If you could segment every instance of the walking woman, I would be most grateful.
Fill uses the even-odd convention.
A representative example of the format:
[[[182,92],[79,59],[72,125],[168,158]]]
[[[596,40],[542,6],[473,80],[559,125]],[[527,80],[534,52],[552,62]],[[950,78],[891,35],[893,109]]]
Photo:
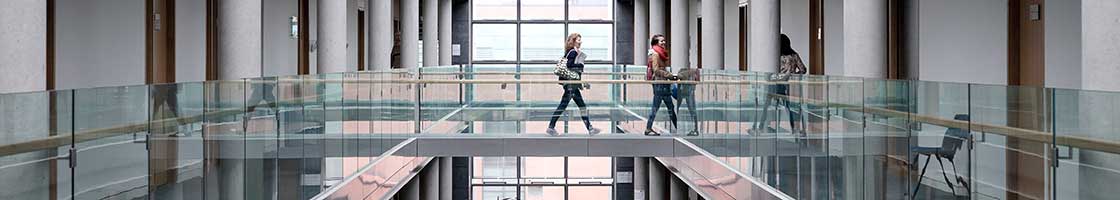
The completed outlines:
[[[693,125],[693,129],[687,133],[688,136],[694,136],[698,135],[699,125],[698,114],[697,116],[696,110],[695,89],[698,84],[682,83],[678,87],[678,93],[676,97],[677,103],[677,109],[686,108],[692,118]],[[679,70],[678,74],[680,79],[686,81],[693,81],[700,82],[700,70],[693,68],[684,68]],[[685,107],[685,102],[687,102],[687,107]]]
[[[589,112],[581,94],[581,89],[590,88],[588,84],[563,84],[562,87],[564,91],[560,103],[552,115],[550,120],[548,129],[545,131],[550,135],[559,135],[555,128],[556,123],[560,116],[566,109],[570,100],[574,100],[581,111],[581,117],[590,135],[598,134],[600,130],[592,126],[589,119]],[[565,41],[566,63],[568,69],[582,76],[584,69],[584,62],[588,56],[581,49],[581,35],[577,33],[571,33]],[[558,80],[565,81],[577,81],[581,79],[568,79],[562,76]]]
[[[807,73],[806,68],[797,52],[792,48],[790,39],[785,34],[781,34],[780,63],[779,69],[777,73],[771,75],[768,79],[773,85],[770,86],[770,93],[781,96],[777,97],[767,95],[763,111],[762,119],[754,127],[759,129],[768,127],[768,109],[772,101],[779,101],[779,104],[787,107],[789,118],[791,133],[797,133],[798,127],[793,124],[800,119],[800,111],[799,106],[792,106],[788,98],[790,98],[789,85],[788,81],[792,75],[798,75]],[[796,107],[798,111],[793,111]]]
[[[647,69],[646,80],[654,81],[667,80],[678,80],[678,77],[667,70],[669,63],[670,65],[668,52],[665,48],[667,43],[663,35],[658,34],[651,37],[650,43],[652,47],[647,60]],[[654,136],[661,135],[652,129],[654,120],[661,104],[665,104],[668,110],[673,129],[677,128],[677,117],[672,98],[671,84],[652,84],[654,95],[653,101],[651,105],[651,112],[648,117],[646,129],[644,134],[650,136]]]

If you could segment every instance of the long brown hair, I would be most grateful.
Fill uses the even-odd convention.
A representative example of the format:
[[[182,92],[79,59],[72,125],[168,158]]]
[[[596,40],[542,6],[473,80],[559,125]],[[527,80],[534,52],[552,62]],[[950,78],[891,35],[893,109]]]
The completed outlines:
[[[578,33],[573,33],[569,34],[569,35],[565,41],[565,54],[566,54],[576,47],[575,46],[576,39],[581,37],[582,36]]]

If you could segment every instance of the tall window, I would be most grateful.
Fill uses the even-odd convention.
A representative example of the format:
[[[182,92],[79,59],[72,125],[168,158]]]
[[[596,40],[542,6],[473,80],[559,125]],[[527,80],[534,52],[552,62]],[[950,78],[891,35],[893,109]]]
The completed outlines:
[[[608,200],[613,199],[613,163],[611,157],[473,157],[472,162],[472,199],[479,200],[507,199],[542,200]]]
[[[569,33],[578,33],[582,35],[583,49],[588,55],[588,63],[611,63],[614,58],[613,0],[472,0],[472,63],[513,64],[551,63],[564,55],[564,40]]]

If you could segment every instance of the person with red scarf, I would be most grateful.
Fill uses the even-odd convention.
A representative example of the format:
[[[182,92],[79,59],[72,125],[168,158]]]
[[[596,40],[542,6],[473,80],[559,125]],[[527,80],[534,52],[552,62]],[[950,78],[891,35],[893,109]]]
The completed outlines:
[[[654,81],[669,80],[678,80],[677,76],[667,70],[669,63],[669,53],[666,49],[667,42],[663,35],[658,34],[651,37],[650,43],[652,47],[647,62],[647,67],[646,80]],[[653,101],[651,105],[651,112],[648,117],[645,135],[652,136],[661,135],[652,129],[653,123],[656,118],[656,114],[661,106],[661,104],[665,104],[670,115],[670,119],[674,129],[677,127],[677,117],[673,102],[671,84],[652,84],[654,95]]]

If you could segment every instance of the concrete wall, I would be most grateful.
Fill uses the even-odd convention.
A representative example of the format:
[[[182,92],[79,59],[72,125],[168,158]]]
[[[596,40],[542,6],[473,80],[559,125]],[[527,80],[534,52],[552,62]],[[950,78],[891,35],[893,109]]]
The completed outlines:
[[[780,0],[781,6],[781,33],[787,35],[791,40],[791,44],[795,51],[799,53],[802,60],[807,68],[811,67],[809,60],[810,53],[809,48],[810,41],[809,18],[809,5],[807,0]]]
[[[922,36],[917,38],[919,57],[917,62],[920,66],[919,71],[919,80],[996,84],[1007,84],[1007,0],[988,0],[984,1],[962,0],[915,1],[919,3],[919,30]]]
[[[844,75],[844,25],[844,1],[824,1],[823,13],[824,21],[824,25],[823,29],[824,35],[824,62],[826,75]]]
[[[0,93],[6,93],[42,90],[46,88],[46,35],[46,3],[38,0],[12,0],[0,2],[0,42],[0,68],[8,72],[0,74]]]
[[[65,89],[144,84],[145,78],[145,31],[144,15],[145,9],[144,0],[58,0],[56,7],[56,69],[55,76],[58,89]]]
[[[1044,2],[1045,44],[1045,83],[1046,87],[1067,88],[1080,88],[1082,51],[1081,22],[1081,0],[1050,0]]]
[[[192,82],[205,80],[205,39],[206,0],[176,0],[175,37],[175,52],[176,82]]]
[[[262,19],[263,23],[263,55],[264,57],[263,76],[270,77],[270,76],[293,75],[297,74],[298,70],[298,39],[291,37],[290,17],[294,16],[298,16],[298,0],[263,0],[264,7]]]

